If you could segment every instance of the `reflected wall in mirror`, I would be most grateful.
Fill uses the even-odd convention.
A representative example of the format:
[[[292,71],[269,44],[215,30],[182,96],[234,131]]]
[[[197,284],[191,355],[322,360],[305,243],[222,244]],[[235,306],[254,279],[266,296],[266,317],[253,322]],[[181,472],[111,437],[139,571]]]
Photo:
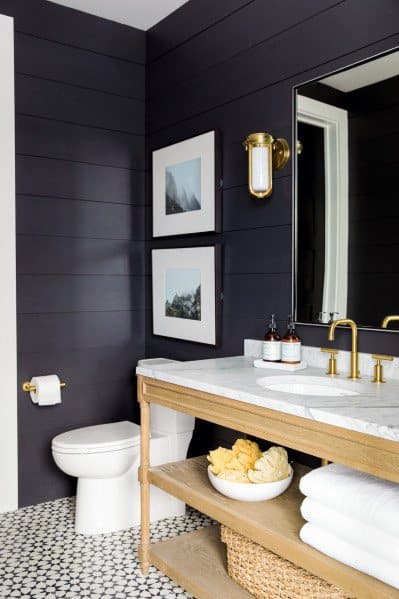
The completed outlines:
[[[295,243],[296,252],[295,295],[296,321],[304,323],[327,323],[337,318],[351,317],[362,327],[380,328],[384,317],[389,314],[399,315],[399,202],[397,198],[399,183],[399,51],[395,51],[296,88],[296,130],[297,140],[295,206],[296,212]],[[399,321],[389,323],[389,328],[399,330]]]

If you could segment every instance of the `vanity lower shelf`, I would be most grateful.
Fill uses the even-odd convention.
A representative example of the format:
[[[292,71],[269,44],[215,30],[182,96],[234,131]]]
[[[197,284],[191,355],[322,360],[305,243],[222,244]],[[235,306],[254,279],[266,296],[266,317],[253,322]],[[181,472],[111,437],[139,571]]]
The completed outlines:
[[[292,485],[286,493],[271,501],[252,503],[234,501],[219,494],[210,484],[207,474],[207,460],[205,456],[150,468],[149,473],[149,482],[176,497],[219,522],[229,527],[284,558],[358,597],[367,599],[399,597],[399,591],[371,577],[340,563],[319,552],[302,542],[299,537],[299,531],[304,522],[299,510],[303,498],[298,488],[300,478],[309,470],[305,466],[294,465],[295,475]],[[189,581],[183,581],[176,559],[177,554],[182,555],[186,550],[185,568],[189,569],[190,553],[187,549],[187,534],[163,543],[170,543],[171,551],[162,551],[162,544],[153,545],[151,549],[151,562],[189,590]],[[205,576],[202,592],[200,586],[191,592],[200,599],[209,597]],[[192,550],[193,570],[199,553]],[[186,543],[186,549],[179,553],[177,546]],[[209,546],[209,540],[203,540],[202,547]],[[201,572],[195,584],[201,585]]]
[[[184,534],[152,545],[150,552],[150,562],[198,599],[213,599],[217,598],[240,599],[249,599],[253,596],[235,582],[227,573],[226,552],[224,544],[220,540],[220,531],[219,526],[211,526],[200,530]]]

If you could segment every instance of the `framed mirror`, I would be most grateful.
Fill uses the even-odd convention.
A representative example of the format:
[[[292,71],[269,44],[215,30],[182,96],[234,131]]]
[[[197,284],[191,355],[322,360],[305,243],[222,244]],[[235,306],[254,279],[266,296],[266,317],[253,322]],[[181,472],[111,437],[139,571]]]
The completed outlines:
[[[297,323],[326,324],[338,318],[353,318],[362,328],[399,330],[399,201],[397,196],[399,185],[399,49],[387,53],[294,88],[295,124],[294,148],[296,146],[294,200],[294,278],[293,289],[294,307]],[[387,315],[398,315],[398,319],[383,323]]]

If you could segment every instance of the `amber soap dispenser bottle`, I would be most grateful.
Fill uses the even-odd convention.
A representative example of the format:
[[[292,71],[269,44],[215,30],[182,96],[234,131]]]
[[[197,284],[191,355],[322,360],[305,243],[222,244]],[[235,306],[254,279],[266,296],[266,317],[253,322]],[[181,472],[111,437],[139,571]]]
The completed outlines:
[[[296,333],[295,329],[295,325],[290,314],[288,317],[288,326],[287,331],[284,336],[281,343],[281,362],[288,364],[299,364],[301,361],[301,340]]]
[[[278,332],[274,313],[273,315],[272,313],[269,329],[265,335],[264,339],[263,348],[263,360],[270,362],[281,362],[281,338]]]

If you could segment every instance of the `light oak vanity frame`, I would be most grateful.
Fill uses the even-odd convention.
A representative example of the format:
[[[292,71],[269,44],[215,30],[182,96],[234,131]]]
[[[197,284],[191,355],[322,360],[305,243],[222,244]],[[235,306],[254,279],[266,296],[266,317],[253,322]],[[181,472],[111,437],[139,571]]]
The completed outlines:
[[[227,576],[225,565],[224,547],[219,540],[216,527],[211,527],[150,545],[150,483],[286,559],[360,598],[381,599],[399,597],[399,591],[371,577],[329,558],[301,541],[298,533],[304,522],[298,509],[303,498],[298,489],[299,478],[309,469],[299,465],[294,466],[296,475],[290,489],[280,497],[269,502],[244,503],[231,500],[217,493],[208,482],[206,457],[195,458],[171,464],[150,467],[150,404],[154,403],[210,422],[327,460],[339,463],[399,483],[399,443],[385,439],[264,408],[250,404],[145,377],[138,376],[138,398],[141,410],[141,464],[139,470],[141,489],[141,544],[139,550],[142,572],[147,575],[150,564],[154,565],[199,599],[213,599],[217,598],[242,599],[251,597],[248,593]]]

